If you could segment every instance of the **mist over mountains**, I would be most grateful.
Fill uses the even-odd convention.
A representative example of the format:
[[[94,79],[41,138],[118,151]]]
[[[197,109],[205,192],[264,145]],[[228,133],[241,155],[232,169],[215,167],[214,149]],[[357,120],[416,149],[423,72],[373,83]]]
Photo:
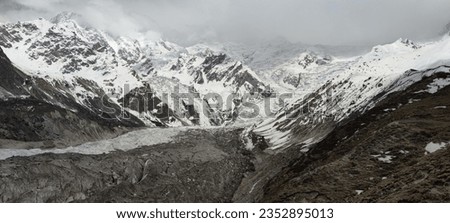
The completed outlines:
[[[450,36],[441,22],[445,16],[435,12],[428,18],[431,6],[446,6],[444,2],[408,4],[403,2],[371,4],[347,3],[339,4],[319,1],[312,7],[309,2],[286,1],[282,4],[263,1],[219,1],[213,5],[204,1],[154,1],[150,3],[134,0],[126,7],[119,1],[88,1],[85,5],[62,0],[46,1],[13,0],[1,2],[6,21],[28,15],[34,18],[0,23],[0,201],[5,202],[449,202],[448,185],[450,163],[447,158],[450,144]],[[351,15],[352,23],[344,23],[348,17],[334,15],[335,23],[327,23],[328,15],[318,20],[310,11],[308,19],[295,16],[301,12],[316,7],[340,14],[370,7],[377,13],[377,20]],[[42,18],[66,7],[77,13],[66,12]],[[414,10],[420,21],[410,14],[408,10]],[[182,6],[187,7],[181,12],[173,10]],[[284,17],[279,15],[290,6]],[[289,20],[287,25],[273,28]],[[135,7],[149,10],[145,13]],[[182,20],[195,14],[194,18]]]
[[[208,1],[204,0],[174,1],[151,1],[135,0],[126,2],[115,0],[85,0],[76,2],[65,0],[3,0],[0,8],[3,19],[11,22],[29,20],[41,17],[48,19],[63,11],[75,12],[85,17],[88,22],[95,27],[109,32],[114,35],[129,36],[134,33],[144,33],[151,32],[153,36],[160,36],[172,42],[187,46],[202,42],[214,41],[225,42],[253,42],[258,39],[265,40],[281,37],[295,43],[300,42],[311,45],[317,44],[332,45],[362,45],[366,46],[392,42],[401,37],[422,40],[435,36],[449,20],[446,13],[450,8],[449,2],[443,1],[423,1],[419,0],[383,1],[366,1],[362,2],[350,1],[305,0],[301,1],[285,0],[275,2],[251,0],[239,1],[232,0]]]

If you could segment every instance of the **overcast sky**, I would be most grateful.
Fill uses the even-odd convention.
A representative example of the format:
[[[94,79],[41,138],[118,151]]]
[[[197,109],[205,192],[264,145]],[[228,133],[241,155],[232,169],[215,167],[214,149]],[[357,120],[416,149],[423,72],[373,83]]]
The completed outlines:
[[[147,32],[156,37],[160,37],[186,45],[203,41],[235,41],[283,37],[293,42],[301,42],[311,44],[350,45],[373,44],[390,42],[401,37],[421,40],[435,36],[442,31],[444,26],[450,22],[450,0],[265,0],[0,0],[0,21],[28,20],[40,17],[49,18],[63,11],[72,11],[80,14],[94,26],[105,30],[117,35],[127,35],[138,32]]]

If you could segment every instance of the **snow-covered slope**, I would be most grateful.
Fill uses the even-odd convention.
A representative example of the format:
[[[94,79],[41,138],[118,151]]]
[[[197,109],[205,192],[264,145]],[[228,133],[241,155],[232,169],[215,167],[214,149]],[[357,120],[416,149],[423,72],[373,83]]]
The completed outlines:
[[[245,47],[238,44],[199,44],[189,47],[182,47],[164,40],[156,41],[148,39],[145,35],[131,37],[116,37],[78,22],[78,16],[70,13],[63,13],[50,20],[40,19],[34,21],[0,25],[0,45],[16,66],[30,74],[59,82],[64,81],[75,90],[70,91],[76,99],[90,93],[76,87],[76,77],[94,81],[115,103],[125,107],[129,104],[118,100],[133,97],[140,102],[149,90],[157,100],[147,100],[158,104],[146,110],[135,106],[125,108],[144,122],[150,125],[155,122],[163,122],[170,126],[185,125],[220,125],[238,120],[239,112],[245,111],[241,103],[250,101],[263,110],[265,98],[289,92],[294,94],[287,109],[291,114],[306,97],[311,99],[335,121],[341,120],[362,107],[374,96],[383,91],[385,87],[406,71],[412,69],[421,70],[447,63],[449,59],[448,35],[438,42],[416,43],[402,38],[394,43],[375,47],[368,53],[361,56],[347,57],[331,55],[325,47],[294,44],[281,40],[259,45]],[[166,94],[174,93],[177,85],[181,93],[192,93],[199,96],[192,100],[183,99],[177,102],[161,98]],[[240,103],[230,103],[228,107],[212,108],[219,96],[225,101],[229,98],[236,99]],[[315,95],[333,95],[334,105],[314,98],[311,93]],[[252,119],[266,119],[268,114],[261,112]],[[216,98],[202,100],[204,96],[214,94]],[[276,110],[282,104],[274,103],[272,107]],[[166,104],[172,111],[162,111]],[[159,114],[169,114],[165,118]],[[264,123],[271,123],[267,118]],[[275,126],[267,125],[267,129]]]
[[[282,38],[273,39],[251,43],[242,44],[238,43],[220,43],[210,44],[213,48],[228,54],[247,65],[253,70],[269,85],[277,92],[295,92],[299,94],[310,92],[324,83],[329,74],[341,68],[352,57],[368,50],[366,46],[331,46],[309,45],[298,43],[292,43]]]
[[[80,78],[74,78],[70,81],[60,80],[47,80],[42,78],[30,76],[16,68],[0,48],[0,140],[40,141],[51,140],[56,140],[63,144],[81,143],[85,141],[100,139],[106,136],[119,132],[128,127],[141,127],[145,125],[134,116],[128,115],[124,116],[119,106],[110,102],[103,91],[95,82]]]
[[[332,129],[334,125],[353,115],[359,114],[368,109],[389,93],[402,90],[413,83],[418,81],[424,76],[428,76],[443,70],[449,71],[449,68],[441,65],[450,65],[450,36],[445,35],[440,41],[425,43],[414,43],[409,40],[401,39],[391,44],[376,46],[369,53],[362,56],[346,60],[345,65],[331,72],[328,81],[313,93],[295,99],[274,117],[266,120],[255,127],[253,131],[266,139],[274,150],[295,144],[308,144],[320,141]],[[442,81],[438,85],[448,82]],[[412,70],[419,70],[419,72],[411,71]]]
[[[75,76],[95,81],[113,100],[122,98],[132,90],[137,88],[141,88],[149,84],[154,91],[158,92],[167,86],[159,86],[153,79],[157,77],[163,77],[171,79],[186,87],[193,87],[195,91],[203,95],[213,92],[218,93],[224,97],[235,93],[262,92],[265,88],[264,84],[253,71],[238,61],[221,52],[216,52],[207,47],[200,45],[184,48],[163,40],[157,41],[150,40],[143,35],[134,38],[124,37],[114,37],[103,32],[87,26],[81,26],[77,21],[77,16],[70,13],[63,13],[50,20],[40,19],[34,21],[0,25],[0,45],[15,64],[18,67],[30,74],[55,80],[71,81]],[[139,114],[147,117],[150,114]]]

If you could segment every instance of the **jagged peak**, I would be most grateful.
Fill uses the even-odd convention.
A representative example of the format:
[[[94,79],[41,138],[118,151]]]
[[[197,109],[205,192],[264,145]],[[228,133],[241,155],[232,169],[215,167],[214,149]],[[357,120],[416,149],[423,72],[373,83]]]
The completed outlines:
[[[400,38],[400,39],[396,41],[396,43],[400,43],[408,47],[410,47],[414,49],[416,49],[420,48],[415,42],[409,39],[405,38]]]
[[[404,44],[414,43],[412,41],[407,38],[400,38],[396,40],[393,44],[399,43]]]

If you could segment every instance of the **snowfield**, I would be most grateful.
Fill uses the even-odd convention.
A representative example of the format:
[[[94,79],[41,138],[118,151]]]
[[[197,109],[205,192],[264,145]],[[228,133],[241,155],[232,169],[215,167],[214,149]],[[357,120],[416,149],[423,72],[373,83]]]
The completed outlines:
[[[315,121],[311,117],[324,119],[332,117],[334,122],[339,122],[355,112],[362,112],[371,108],[384,97],[372,100],[376,96],[384,92],[384,96],[394,92],[403,90],[424,77],[440,72],[450,72],[450,56],[450,36],[446,35],[441,39],[435,42],[415,43],[409,40],[401,39],[391,44],[376,46],[367,54],[354,58],[353,62],[348,63],[346,68],[331,73],[328,78],[323,78],[326,82],[318,83],[310,89],[318,90],[317,94],[322,96],[322,100],[309,99],[305,101],[304,95],[300,94],[298,98],[290,101],[285,110],[281,110],[276,118],[268,119],[260,123],[254,128],[255,132],[263,136],[269,141],[270,149],[274,150],[285,148],[293,143],[289,138],[299,138],[292,136],[292,129],[304,125],[311,124]],[[434,93],[450,84],[448,79],[438,79],[429,85],[427,92]],[[308,114],[302,115],[305,117],[291,116],[301,112],[302,104],[308,108]],[[295,143],[307,145],[311,143],[310,137]]]

